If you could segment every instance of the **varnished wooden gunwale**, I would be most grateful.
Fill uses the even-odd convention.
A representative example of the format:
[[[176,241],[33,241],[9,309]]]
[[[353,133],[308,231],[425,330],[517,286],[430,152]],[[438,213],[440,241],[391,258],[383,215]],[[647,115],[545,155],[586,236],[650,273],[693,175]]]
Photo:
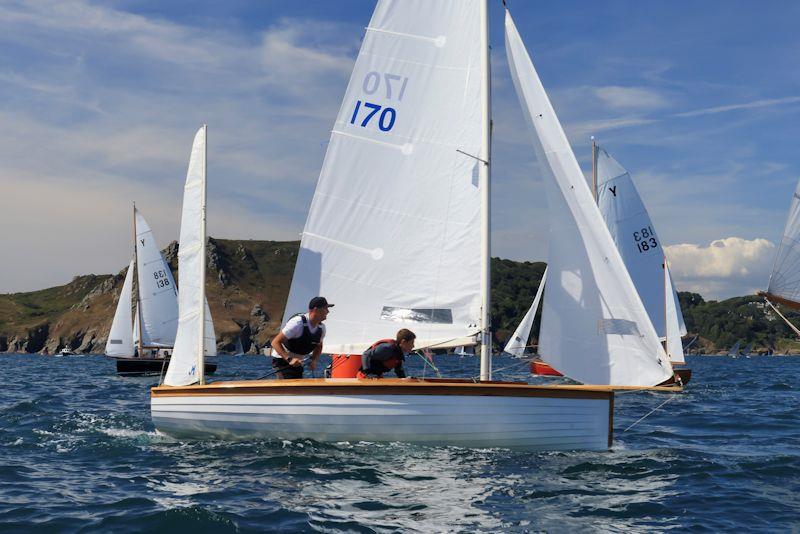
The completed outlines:
[[[220,381],[204,385],[178,386],[159,386],[151,389],[152,398],[175,397],[276,395],[442,395],[559,398],[588,399],[613,399],[614,388],[601,386],[562,385],[538,386],[515,382],[505,382],[478,383],[470,381],[430,381],[419,379],[382,379],[378,380],[340,379],[299,379],[295,380],[261,380],[228,382]]]
[[[800,310],[800,303],[790,300],[781,297],[767,292],[760,291],[756,294],[766,298],[774,303],[780,304],[792,309],[796,310]]]

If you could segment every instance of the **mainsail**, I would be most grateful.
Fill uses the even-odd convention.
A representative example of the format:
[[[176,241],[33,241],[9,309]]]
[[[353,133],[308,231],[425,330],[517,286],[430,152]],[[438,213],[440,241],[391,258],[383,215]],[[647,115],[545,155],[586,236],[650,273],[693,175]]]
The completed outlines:
[[[124,357],[130,357],[134,355],[134,348],[132,334],[132,318],[131,314],[132,298],[132,284],[134,268],[134,262],[131,261],[126,274],[119,298],[105,350],[105,354],[109,356]]]
[[[789,212],[780,244],[777,251],[767,290],[767,298],[794,308],[800,308],[800,181],[793,194]]]
[[[482,68],[482,1],[438,2],[411,0],[401,2],[379,1],[369,25],[335,124],[305,226],[284,318],[306,310],[309,299],[320,294],[336,305],[327,320],[326,352],[359,353],[378,339],[392,337],[399,328],[409,328],[417,334],[417,346],[451,347],[473,343],[481,328],[481,196],[488,183],[480,183],[480,168],[488,159],[488,144],[484,142],[481,105],[489,91]]]
[[[532,134],[533,143],[544,174],[551,223],[548,265],[550,272],[539,339],[539,352],[542,358],[567,376],[585,383],[648,386],[659,384],[672,376],[672,369],[648,315],[598,209],[564,133],[511,17],[506,10],[506,49],[513,81]]]
[[[206,331],[210,315],[205,297],[205,214],[206,192],[206,129],[204,125],[197,133],[193,143],[184,191],[178,258],[179,277],[181,284],[179,295],[179,318],[175,344],[170,363],[164,381],[166,385],[188,385],[199,381],[202,374],[203,357],[201,357],[201,344],[205,346],[206,356],[211,349],[215,353],[215,342]]]
[[[597,155],[598,196],[597,201],[602,215],[659,337],[663,339],[667,336],[665,329],[669,332],[669,336],[679,338],[686,335],[686,329],[676,293],[673,288],[669,293],[665,293],[665,285],[664,262],[665,254],[650,217],[628,171],[623,167],[603,149],[599,149]],[[665,318],[665,308],[670,308],[677,316],[678,330],[665,322],[673,318]],[[669,286],[673,285],[669,279]],[[667,301],[665,307],[665,294]]]
[[[170,269],[157,246],[152,230],[137,208],[135,210],[136,232],[136,242],[139,301],[141,306],[142,322],[142,344],[146,347],[170,347],[174,345],[178,316],[177,288]]]
[[[547,273],[547,268],[543,274],[532,304],[508,342],[503,351],[518,357],[523,357],[529,339],[535,316],[537,312],[545,284]]]

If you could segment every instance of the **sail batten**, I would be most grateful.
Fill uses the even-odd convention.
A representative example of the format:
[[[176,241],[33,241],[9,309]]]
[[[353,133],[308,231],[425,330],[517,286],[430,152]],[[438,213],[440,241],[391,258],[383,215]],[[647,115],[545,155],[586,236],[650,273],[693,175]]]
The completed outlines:
[[[543,174],[551,223],[548,262],[549,276],[539,340],[539,353],[542,358],[564,374],[583,383],[640,386],[653,386],[672,376],[672,369],[635,287],[599,211],[550,102],[510,15],[506,10],[506,51],[515,88],[520,101]]]

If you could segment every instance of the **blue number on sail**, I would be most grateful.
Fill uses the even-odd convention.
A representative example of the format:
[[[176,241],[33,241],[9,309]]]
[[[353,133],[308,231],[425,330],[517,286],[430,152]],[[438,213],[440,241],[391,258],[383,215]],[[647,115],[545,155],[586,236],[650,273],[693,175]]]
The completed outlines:
[[[364,102],[363,107],[370,110],[360,123],[360,127],[367,127],[371,120],[379,111],[384,110],[379,114],[378,125],[379,129],[384,132],[389,131],[393,128],[396,117],[396,110],[393,108],[384,108],[380,105],[368,102]],[[351,124],[355,124],[360,110],[363,104],[359,99],[356,103],[350,122]]]

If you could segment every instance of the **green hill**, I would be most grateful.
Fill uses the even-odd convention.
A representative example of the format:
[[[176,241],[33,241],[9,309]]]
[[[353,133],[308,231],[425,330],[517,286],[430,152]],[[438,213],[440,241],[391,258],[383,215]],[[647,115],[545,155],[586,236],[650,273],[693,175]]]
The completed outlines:
[[[237,337],[241,337],[244,349],[256,353],[278,332],[298,252],[299,242],[212,239],[208,246],[207,295],[214,320],[219,351],[233,351]],[[77,277],[65,285],[32,292],[0,295],[0,351],[17,352],[56,352],[65,346],[83,352],[102,353],[125,274],[124,270],[114,275],[89,275]],[[705,300],[697,293],[679,293],[689,335],[699,334],[700,339],[693,348],[708,353],[725,350],[737,340],[754,343],[757,351],[772,347],[778,352],[800,349],[791,330],[757,297],[738,297],[719,302]],[[495,342],[502,346],[529,308],[545,268],[543,262],[520,262],[492,257],[492,318]],[[177,243],[173,242],[163,252],[177,278]],[[534,327],[534,344],[539,322],[540,312]],[[800,314],[788,313],[789,317],[800,321]]]

